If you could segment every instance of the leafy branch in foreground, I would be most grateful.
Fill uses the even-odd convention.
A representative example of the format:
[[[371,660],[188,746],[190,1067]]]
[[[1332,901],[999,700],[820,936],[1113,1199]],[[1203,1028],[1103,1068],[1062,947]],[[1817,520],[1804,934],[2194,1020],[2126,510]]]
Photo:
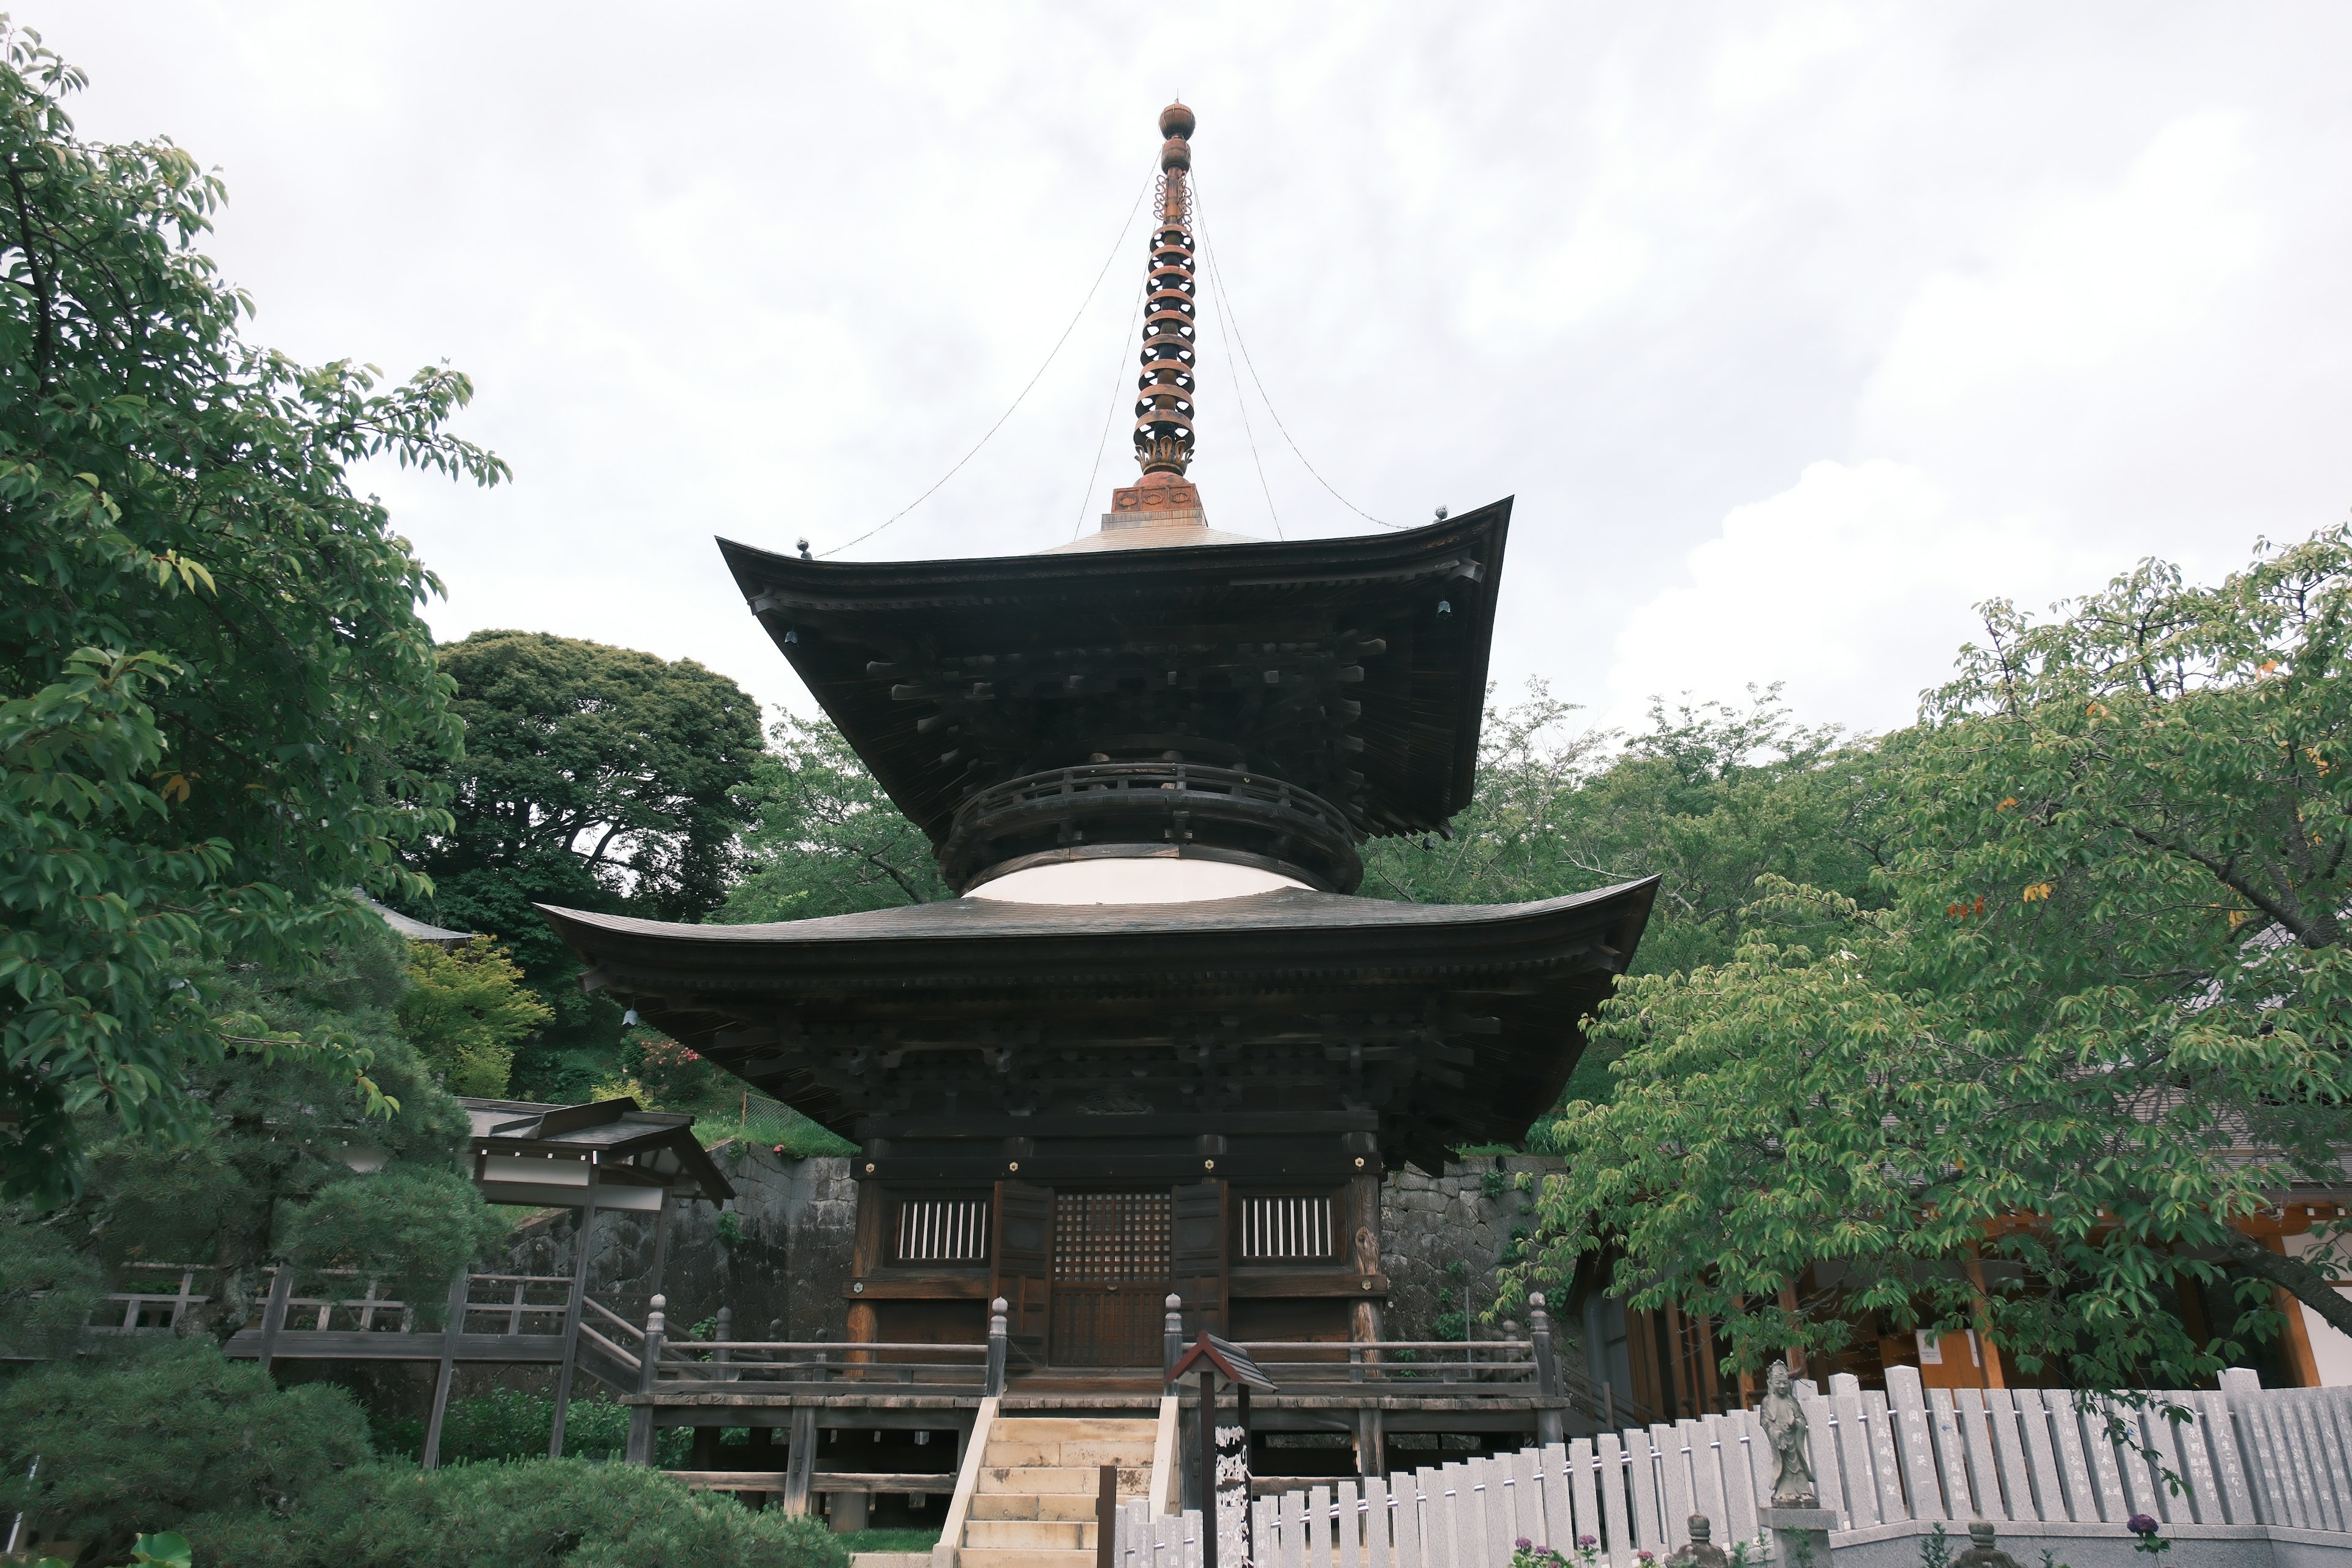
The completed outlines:
[[[225,197],[220,180],[167,141],[107,146],[79,139],[63,103],[84,79],[29,32],[0,24],[0,1194],[59,1199],[75,1187],[82,1112],[97,1110],[142,1136],[184,1131],[192,1115],[186,1073],[233,1047],[191,976],[226,954],[292,964],[361,914],[349,889],[417,890],[396,852],[443,817],[432,782],[404,758],[455,752],[459,734],[417,605],[436,586],[375,501],[352,492],[348,466],[377,457],[491,484],[507,474],[499,459],[441,428],[472,394],[465,376],[436,366],[396,385],[348,361],[308,368],[241,339],[250,304],[196,247]]]

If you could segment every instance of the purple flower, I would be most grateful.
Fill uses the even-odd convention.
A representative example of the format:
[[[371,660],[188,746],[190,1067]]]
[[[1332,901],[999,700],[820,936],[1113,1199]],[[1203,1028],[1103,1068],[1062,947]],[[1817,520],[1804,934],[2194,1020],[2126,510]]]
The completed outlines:
[[[1533,1543],[1529,1538],[1522,1537],[1517,1539],[1514,1543],[1517,1550],[1523,1551],[1530,1549]]]
[[[1597,1537],[1588,1534],[1580,1534],[1576,1539],[1576,1545],[1580,1551],[1591,1549],[1598,1546],[1599,1542]]]
[[[2153,1536],[2159,1530],[2158,1522],[2150,1516],[2135,1512],[2126,1521],[2126,1529],[2134,1533],[2144,1536]]]

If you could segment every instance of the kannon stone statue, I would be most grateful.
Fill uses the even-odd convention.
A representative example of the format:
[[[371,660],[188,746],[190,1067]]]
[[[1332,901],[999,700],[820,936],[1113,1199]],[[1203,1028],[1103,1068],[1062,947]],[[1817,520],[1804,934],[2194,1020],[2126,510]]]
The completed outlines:
[[[1771,1446],[1776,1462],[1770,1506],[1792,1509],[1819,1508],[1819,1485],[1810,1464],[1807,1418],[1793,1392],[1786,1361],[1775,1361],[1768,1371],[1768,1390],[1757,1411]]]

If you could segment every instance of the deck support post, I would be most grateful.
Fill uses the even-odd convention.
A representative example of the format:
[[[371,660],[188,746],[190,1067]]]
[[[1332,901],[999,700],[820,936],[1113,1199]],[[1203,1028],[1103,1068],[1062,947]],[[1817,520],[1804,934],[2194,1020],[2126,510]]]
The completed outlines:
[[[258,1363],[265,1373],[271,1372],[277,1341],[283,1328],[294,1283],[294,1268],[290,1263],[277,1266],[264,1310],[258,1351]]]
[[[574,1242],[575,1251],[573,1276],[564,1320],[562,1352],[554,1400],[549,1458],[562,1458],[569,1402],[577,1361],[579,1338],[584,1313],[584,1302],[597,1195],[597,1168],[592,1158],[588,1164],[588,1183]]]
[[[789,1513],[807,1513],[810,1509],[810,1489],[814,1472],[818,1436],[815,1407],[803,1405],[793,1408],[790,1430],[790,1445],[782,1499],[782,1509]]]
[[[666,1299],[658,1294],[652,1297],[642,1344],[637,1392],[641,1397],[649,1397],[656,1388],[666,1331]],[[632,1406],[625,1458],[628,1463],[651,1466],[654,1456],[654,1412],[651,1405],[640,1404]]]
[[[437,1368],[435,1388],[420,1461],[421,1468],[427,1470],[437,1468],[446,1408],[454,1379],[454,1364],[459,1338],[464,1330],[469,1296],[470,1265],[461,1265],[452,1282],[446,1305],[442,1351]]]

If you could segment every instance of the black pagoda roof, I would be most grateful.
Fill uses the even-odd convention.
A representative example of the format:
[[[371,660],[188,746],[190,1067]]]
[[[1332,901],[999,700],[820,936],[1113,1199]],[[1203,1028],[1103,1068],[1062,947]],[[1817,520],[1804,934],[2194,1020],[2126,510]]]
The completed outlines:
[[[948,839],[958,806],[978,792],[1016,778],[1111,757],[1180,755],[1297,786],[1337,805],[1363,835],[1437,830],[1471,800],[1498,580],[1512,504],[1507,499],[1451,519],[1385,535],[896,563],[820,562],[719,541],[740,590],[797,673],[898,806],[938,845]]]
[[[1538,902],[1471,906],[1419,905],[1295,889],[1225,900],[1141,905],[1049,905],[971,898],[767,925],[683,925],[541,906],[557,932],[591,968],[585,983],[635,1005],[647,1021],[731,1072],[843,1135],[862,1140],[927,1121],[1012,1131],[1053,1120],[1127,1115],[1214,1123],[1247,1113],[1359,1115],[1389,1152],[1434,1171],[1455,1144],[1517,1141],[1559,1096],[1584,1045],[1581,1026],[1630,962],[1656,892],[1653,879]]]

